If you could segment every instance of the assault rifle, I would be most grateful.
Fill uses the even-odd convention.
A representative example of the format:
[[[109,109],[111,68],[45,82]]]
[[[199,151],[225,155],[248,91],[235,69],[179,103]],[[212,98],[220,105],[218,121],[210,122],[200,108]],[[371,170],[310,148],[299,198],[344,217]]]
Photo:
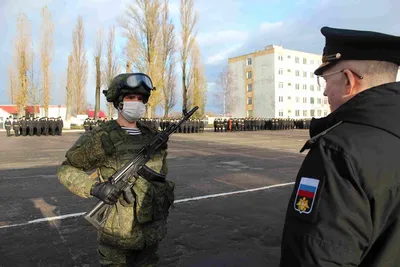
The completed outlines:
[[[153,158],[158,149],[164,145],[168,140],[170,135],[176,131],[180,126],[182,124],[190,118],[198,108],[196,105],[193,109],[188,112],[183,109],[184,118],[177,123],[172,123],[163,131],[159,133],[147,144],[143,146],[135,157],[109,178],[109,181],[116,186],[118,192],[121,193],[128,188],[134,186],[130,181],[133,176],[137,176],[138,172],[142,169],[149,160]],[[103,216],[104,213],[110,205],[100,200],[93,209],[84,214],[84,218],[97,228],[103,227],[107,216]]]

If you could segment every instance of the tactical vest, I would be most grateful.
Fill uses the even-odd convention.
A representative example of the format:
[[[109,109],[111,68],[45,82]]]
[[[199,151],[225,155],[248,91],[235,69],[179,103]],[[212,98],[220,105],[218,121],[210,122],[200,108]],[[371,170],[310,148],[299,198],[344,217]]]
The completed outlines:
[[[120,200],[105,213],[108,217],[102,232],[104,241],[110,244],[121,243],[114,237],[119,237],[126,240],[127,247],[135,249],[140,249],[145,244],[151,243],[144,232],[143,226],[139,227],[134,225],[141,225],[145,224],[151,227],[148,223],[155,222],[166,219],[169,213],[169,209],[174,200],[174,183],[166,180],[162,182],[154,181],[147,176],[140,175],[137,177],[132,177],[131,182],[134,182],[133,191],[135,198],[135,203],[131,205],[123,205]],[[138,151],[157,134],[138,122],[138,126],[142,133],[141,135],[133,136],[129,135],[125,130],[121,129],[116,121],[110,121],[109,123],[105,123],[94,131],[102,131],[107,134],[101,134],[101,142],[104,150],[107,156],[105,161],[98,171],[100,179],[104,181],[111,177],[114,173],[135,156]],[[145,165],[157,174],[162,175],[167,173],[163,168],[163,161],[166,151],[161,150]],[[157,239],[162,239],[164,235],[160,234]]]

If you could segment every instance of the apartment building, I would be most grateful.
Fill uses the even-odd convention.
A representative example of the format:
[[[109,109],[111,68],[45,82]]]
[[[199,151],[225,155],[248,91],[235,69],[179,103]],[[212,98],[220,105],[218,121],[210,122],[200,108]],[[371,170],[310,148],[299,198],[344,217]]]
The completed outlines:
[[[232,98],[234,108],[232,112],[232,117],[248,117],[285,118],[293,118],[295,119],[326,116],[330,112],[326,97],[323,96],[323,91],[318,87],[316,78],[313,72],[321,63],[321,55],[286,49],[281,46],[271,45],[262,50],[229,59],[228,61],[234,84]]]

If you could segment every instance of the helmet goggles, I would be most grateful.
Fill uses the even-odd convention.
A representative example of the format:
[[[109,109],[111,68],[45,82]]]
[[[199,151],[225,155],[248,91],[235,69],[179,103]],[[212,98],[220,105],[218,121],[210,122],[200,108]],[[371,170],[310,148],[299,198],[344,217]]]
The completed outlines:
[[[141,85],[143,85],[147,87],[148,89],[153,90],[154,90],[154,88],[151,80],[150,77],[145,74],[141,73],[133,73],[135,74],[131,74],[125,81],[125,85],[126,87],[135,88]]]

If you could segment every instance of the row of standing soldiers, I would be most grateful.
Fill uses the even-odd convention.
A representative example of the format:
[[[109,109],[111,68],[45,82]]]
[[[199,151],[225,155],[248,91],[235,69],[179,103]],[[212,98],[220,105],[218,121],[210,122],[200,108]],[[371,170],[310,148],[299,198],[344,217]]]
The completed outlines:
[[[33,118],[34,117],[27,118],[24,116],[18,119],[16,118],[11,121],[11,117],[7,118],[4,125],[7,133],[7,136],[11,136],[11,128],[14,132],[15,137],[20,135],[24,136],[31,135],[29,136],[38,135],[36,136],[46,135],[44,136],[51,135],[53,136],[58,135],[62,136],[63,122],[62,117],[55,118],[51,117],[51,118],[46,117],[38,118],[39,117]]]
[[[176,132],[179,133],[199,133],[204,132],[205,124],[204,120],[196,119],[190,119],[179,126]],[[150,127],[160,130],[164,131],[171,123],[178,123],[180,119],[169,119],[147,118],[141,118],[139,121],[145,124]],[[83,126],[84,126],[85,131],[91,131],[94,127],[99,126],[103,123],[107,121],[107,119],[98,118],[97,122],[94,118],[87,118],[84,122]]]
[[[189,119],[180,125],[176,132],[179,133],[200,133],[204,132],[205,125],[205,121],[200,119]],[[155,128],[155,129],[164,131],[167,128],[173,123],[177,123],[181,120],[177,119],[152,119],[144,118],[140,120],[140,121],[149,126]]]
[[[101,117],[96,120],[93,118],[86,118],[83,124],[85,132],[86,132],[90,131],[97,126],[100,126],[107,121],[107,118],[101,118]]]
[[[302,119],[298,120],[290,119],[280,119],[250,118],[241,118],[219,119],[218,118],[214,120],[214,131],[217,132],[240,131],[247,131],[270,130],[278,130],[301,129],[309,129],[310,119]]]

